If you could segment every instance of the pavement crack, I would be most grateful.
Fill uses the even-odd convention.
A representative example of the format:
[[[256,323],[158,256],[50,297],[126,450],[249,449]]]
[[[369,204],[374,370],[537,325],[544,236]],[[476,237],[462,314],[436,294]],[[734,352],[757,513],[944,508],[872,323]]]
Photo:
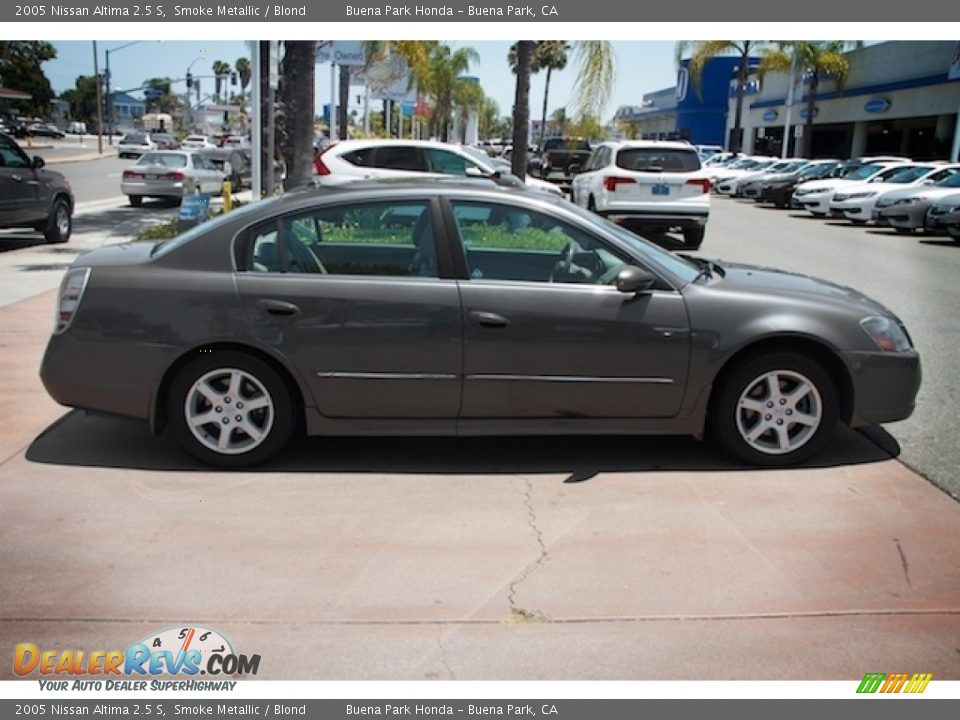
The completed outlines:
[[[893,541],[896,546],[901,561],[901,565],[907,585],[912,588],[912,585],[909,574],[909,564],[898,538],[894,538]]]
[[[436,641],[440,654],[440,660],[450,679],[452,680],[456,680],[455,674],[449,664],[446,650],[439,635],[436,637]]]
[[[539,527],[532,497],[533,485],[529,478],[523,477],[525,485],[524,502],[527,514],[527,522],[535,537],[538,549],[538,554],[509,585],[508,594],[508,600],[512,619],[533,617],[544,618],[539,622],[546,621],[546,617],[538,610],[531,611],[517,606],[516,595],[520,585],[548,560],[548,552],[543,537],[542,531]]]

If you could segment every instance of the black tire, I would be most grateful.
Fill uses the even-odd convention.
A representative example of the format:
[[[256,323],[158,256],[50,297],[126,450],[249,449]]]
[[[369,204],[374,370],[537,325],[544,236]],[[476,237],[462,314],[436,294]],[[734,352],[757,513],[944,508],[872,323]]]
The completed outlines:
[[[682,230],[685,248],[691,250],[698,250],[702,244],[705,233],[705,227],[689,227]]]
[[[128,197],[130,206],[137,207],[141,206],[144,197],[137,195],[130,195]]]
[[[64,243],[69,240],[72,230],[72,217],[70,205],[64,198],[57,198],[54,202],[50,215],[43,231],[44,237],[48,243]]]
[[[592,195],[588,198],[587,207],[588,211],[596,213],[596,205],[594,197]]]
[[[186,451],[206,464],[218,467],[232,468],[253,466],[264,462],[278,454],[288,443],[298,425],[297,406],[283,378],[270,365],[255,357],[239,351],[216,351],[202,354],[181,369],[171,383],[167,397],[166,410],[169,427],[174,436]],[[238,398],[222,397],[219,405],[213,405],[194,392],[194,384],[207,375],[212,385],[223,391],[233,371],[241,372],[245,378]],[[209,411],[217,420],[198,427],[196,435],[187,421],[188,397],[194,411],[201,413]],[[236,441],[233,452],[221,452],[209,446],[219,440],[225,427],[224,418],[232,424],[226,441]],[[242,413],[242,401],[245,397],[251,403],[264,397],[271,403],[269,408]],[[248,421],[255,429],[264,429],[264,436],[258,440],[244,431],[243,426]],[[236,424],[236,417],[244,417],[240,424]],[[243,446],[248,440],[250,447],[244,451]]]
[[[803,462],[818,453],[832,436],[839,416],[839,405],[835,383],[827,371],[815,361],[804,355],[788,352],[761,354],[739,365],[715,390],[716,395],[710,409],[710,424],[713,434],[724,449],[734,456],[752,465],[785,466]],[[788,394],[799,378],[808,381],[814,390],[805,393],[799,400],[788,400],[783,404],[769,397],[744,395],[752,388],[765,392],[768,386],[760,378],[775,371],[783,381],[777,385]],[[786,428],[788,443],[796,442],[796,449],[781,451],[771,447],[781,437],[773,422]],[[752,446],[741,434],[769,423],[771,429],[763,431]],[[799,417],[802,412],[819,418],[815,426],[792,422],[790,417]],[[765,415],[740,406],[742,395],[746,402],[759,403],[765,411],[769,406],[771,413]],[[782,415],[781,422],[776,421],[776,415]]]
[[[912,234],[913,232],[914,231],[910,228],[896,227],[894,228],[897,234]]]

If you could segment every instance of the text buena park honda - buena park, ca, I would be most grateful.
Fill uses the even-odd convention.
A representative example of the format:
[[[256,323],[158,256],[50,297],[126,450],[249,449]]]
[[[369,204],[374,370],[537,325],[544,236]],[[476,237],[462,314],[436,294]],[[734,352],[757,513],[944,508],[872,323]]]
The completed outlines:
[[[346,16],[375,17],[453,16],[461,15],[473,17],[499,17],[530,18],[552,16],[560,16],[557,8],[552,5],[542,5],[539,9],[539,16],[535,6],[515,6],[511,5],[483,6],[468,5],[465,9],[455,9],[449,6],[437,6],[411,5],[394,6],[390,5],[378,6],[354,6],[346,5]]]
[[[245,18],[264,18],[300,16],[307,17],[306,5],[292,6],[272,4],[261,5],[216,5],[206,6],[162,5],[158,4],[125,6],[99,5],[90,7],[58,4],[44,5],[18,5],[14,6],[16,16],[53,17],[120,17],[161,18],[172,16],[176,17]]]

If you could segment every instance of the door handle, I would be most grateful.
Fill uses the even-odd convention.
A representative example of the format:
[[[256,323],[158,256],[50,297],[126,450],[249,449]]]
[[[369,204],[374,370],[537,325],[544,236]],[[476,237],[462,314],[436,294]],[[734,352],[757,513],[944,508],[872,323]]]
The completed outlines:
[[[11,179],[16,182],[23,182],[23,177],[19,175],[13,174],[12,176],[11,174]]]
[[[292,316],[300,313],[300,308],[295,304],[283,301],[271,299],[263,299],[257,302],[257,307],[262,311],[270,315],[277,316]]]
[[[469,312],[469,317],[480,325],[486,327],[507,327],[511,322],[505,317],[496,313],[484,311],[475,311]]]

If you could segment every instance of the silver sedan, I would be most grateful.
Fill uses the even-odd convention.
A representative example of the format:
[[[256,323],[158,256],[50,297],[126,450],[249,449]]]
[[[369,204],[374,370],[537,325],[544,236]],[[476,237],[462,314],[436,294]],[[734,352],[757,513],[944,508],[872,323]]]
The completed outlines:
[[[146,153],[131,167],[122,173],[121,191],[128,196],[131,205],[139,207],[144,197],[164,198],[178,200],[187,195],[198,193],[221,194],[225,176],[205,157],[196,153],[185,151],[157,151]]]

